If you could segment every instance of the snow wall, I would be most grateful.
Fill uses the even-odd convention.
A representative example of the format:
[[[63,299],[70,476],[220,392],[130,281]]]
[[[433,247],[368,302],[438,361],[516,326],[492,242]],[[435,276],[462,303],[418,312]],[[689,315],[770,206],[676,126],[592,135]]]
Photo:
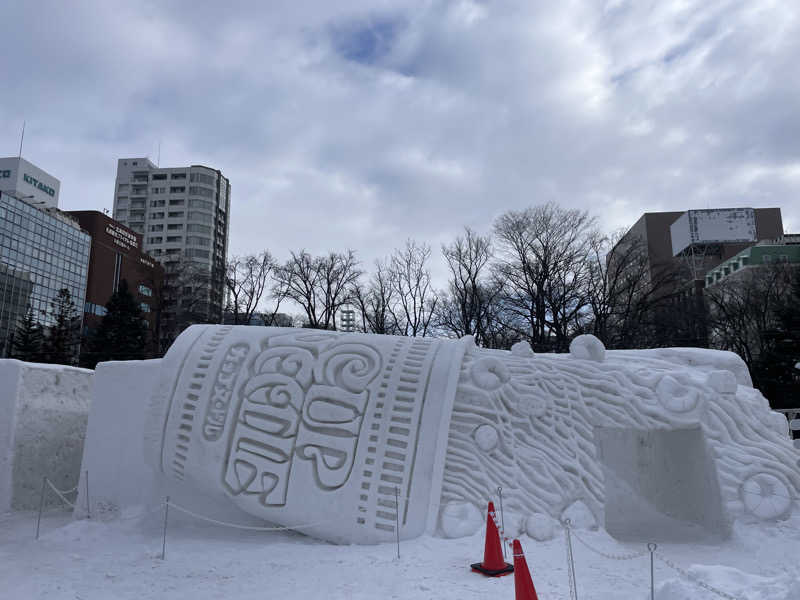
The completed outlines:
[[[59,489],[72,489],[78,482],[92,386],[92,371],[64,366],[26,363],[17,360],[1,359],[0,367],[0,512],[12,509],[35,509],[39,506],[43,477],[48,477]],[[50,492],[45,497],[46,506],[61,505],[60,501]]]
[[[162,360],[98,365],[84,463],[92,481],[92,504],[110,510],[158,504],[166,494],[186,508],[219,519],[242,523],[263,521],[300,528],[305,533],[334,542],[371,543],[394,540],[397,524],[404,539],[426,532],[449,536],[473,534],[483,523],[486,502],[502,487],[507,530],[511,533],[582,512],[619,539],[659,541],[726,537],[734,519],[783,519],[790,514],[800,491],[800,472],[784,420],[751,385],[744,363],[732,353],[692,349],[607,352],[593,336],[579,336],[568,355],[536,355],[523,343],[509,351],[481,350],[470,339],[438,340],[309,330],[201,325],[185,330]]]

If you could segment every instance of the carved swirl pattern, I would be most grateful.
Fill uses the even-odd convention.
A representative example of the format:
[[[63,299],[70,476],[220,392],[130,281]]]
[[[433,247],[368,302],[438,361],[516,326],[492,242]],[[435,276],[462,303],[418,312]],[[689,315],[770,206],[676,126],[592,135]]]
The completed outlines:
[[[342,341],[341,334],[305,332],[269,338],[252,362],[251,372],[241,388],[240,402],[223,480],[227,491],[234,496],[255,497],[262,506],[285,506],[287,499],[289,478],[295,461],[310,461],[314,482],[322,491],[336,490],[346,483],[352,470],[363,418],[369,397],[368,387],[381,370],[381,354],[367,344]]]

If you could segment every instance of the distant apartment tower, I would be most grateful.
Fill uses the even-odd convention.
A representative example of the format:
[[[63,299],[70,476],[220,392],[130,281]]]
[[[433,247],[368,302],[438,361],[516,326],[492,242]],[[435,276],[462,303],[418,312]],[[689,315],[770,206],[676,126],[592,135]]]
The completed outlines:
[[[171,301],[162,316],[163,346],[168,345],[185,326],[195,322],[218,323],[222,321],[225,270],[228,241],[230,198],[230,181],[218,170],[199,165],[162,169],[146,158],[124,158],[118,160],[113,213],[113,218],[143,236],[142,250],[161,262],[165,269],[165,291]]]

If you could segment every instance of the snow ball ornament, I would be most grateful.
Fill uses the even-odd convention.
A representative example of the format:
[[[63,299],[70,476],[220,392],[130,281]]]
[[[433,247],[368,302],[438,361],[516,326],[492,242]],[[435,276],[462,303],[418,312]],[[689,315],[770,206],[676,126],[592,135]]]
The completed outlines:
[[[552,539],[556,536],[555,522],[553,518],[548,515],[541,513],[536,513],[525,519],[525,530],[528,536],[537,541],[547,541]]]
[[[706,381],[707,384],[718,393],[729,394],[735,394],[738,386],[735,375],[731,371],[723,370],[718,371],[713,371],[708,374]]]
[[[443,535],[448,538],[458,538],[472,535],[479,529],[483,522],[482,516],[476,507],[472,504],[468,502],[452,502],[447,504],[441,509],[440,516],[440,528]]]
[[[572,527],[576,529],[583,529],[596,530],[598,527],[596,518],[583,500],[576,500],[565,509],[561,515],[561,521],[565,522],[568,518]]]
[[[602,342],[597,338],[590,334],[584,334],[576,337],[571,343],[569,348],[570,354],[573,358],[603,362],[605,359],[605,354],[606,350]]]
[[[497,389],[510,380],[511,376],[507,366],[499,360],[493,357],[488,357],[476,361],[471,368],[471,378],[475,385],[480,388],[488,391],[492,391]]]
[[[746,511],[760,519],[767,520],[784,518],[790,514],[792,506],[792,500],[789,488],[777,477],[771,474],[762,472],[747,477],[741,485],[740,494]]]
[[[535,356],[534,352],[530,345],[527,341],[521,341],[512,345],[511,350],[511,355],[518,357],[529,357],[531,358]]]
[[[492,425],[482,424],[475,429],[473,435],[476,445],[484,452],[489,452],[493,450],[498,446],[499,440],[499,436],[497,430]]]
[[[699,395],[698,391],[682,384],[676,379],[669,375],[665,375],[657,385],[656,391],[660,404],[669,411],[677,413],[682,413],[691,411],[699,404]]]

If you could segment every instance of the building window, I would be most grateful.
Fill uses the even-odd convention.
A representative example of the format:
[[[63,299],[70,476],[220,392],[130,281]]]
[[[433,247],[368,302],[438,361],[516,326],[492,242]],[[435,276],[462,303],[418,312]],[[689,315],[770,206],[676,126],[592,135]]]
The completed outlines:
[[[185,201],[184,199],[172,199],[168,202],[170,206],[183,206]]]
[[[153,212],[151,213],[150,214],[150,218],[153,219],[160,219],[164,218],[164,212]]]
[[[178,231],[183,229],[183,224],[181,223],[177,223],[179,224],[168,224],[167,229],[170,231]]]
[[[157,244],[162,243],[163,239],[163,237],[159,236],[156,236],[152,237],[148,237],[148,240],[147,240],[149,244]]]
[[[166,187],[152,187],[150,191],[154,194],[162,194],[166,193]]]
[[[161,224],[157,224],[155,225],[150,225],[149,230],[150,232],[154,232],[163,231],[165,225]]]
[[[167,242],[170,243],[177,243],[182,242],[182,236],[167,236]]]
[[[214,193],[213,190],[206,188],[195,186],[191,186],[189,194],[194,195],[201,196],[209,198],[213,197]]]
[[[138,285],[138,290],[140,294],[146,296],[150,297],[154,294],[153,293],[152,289],[148,287],[143,284]]]
[[[768,254],[764,254],[766,255],[763,255],[762,260],[764,264],[770,263],[772,259],[772,256]]]
[[[184,216],[184,211],[173,211],[168,213],[169,218],[183,218]]]
[[[205,213],[189,211],[188,216],[189,220],[198,222],[203,223],[207,223],[209,224],[213,222],[213,218],[212,215]]]
[[[156,174],[152,174],[152,180],[166,180],[167,178],[167,174],[165,173],[160,173]]]
[[[171,186],[170,189],[170,193],[185,193],[187,187],[183,186]]]
[[[209,247],[211,243],[211,239],[195,236],[187,236],[186,240],[188,245],[193,245],[198,246]]]
[[[204,210],[213,211],[214,206],[213,202],[205,200],[195,199],[189,199],[189,207],[194,208],[199,208]]]
[[[186,180],[186,173],[172,173],[171,175],[171,179],[175,180],[180,179]]]
[[[140,307],[142,312],[144,313],[148,313],[150,312],[150,308],[149,304],[145,303],[140,303]]]
[[[196,233],[211,234],[211,227],[207,225],[193,224],[187,224],[187,232]]]
[[[129,184],[125,183],[122,183],[118,185],[118,189],[120,192],[127,191],[129,188]]]
[[[150,202],[150,207],[154,207],[155,208],[160,207],[164,207],[165,205],[165,200],[154,200]]]

